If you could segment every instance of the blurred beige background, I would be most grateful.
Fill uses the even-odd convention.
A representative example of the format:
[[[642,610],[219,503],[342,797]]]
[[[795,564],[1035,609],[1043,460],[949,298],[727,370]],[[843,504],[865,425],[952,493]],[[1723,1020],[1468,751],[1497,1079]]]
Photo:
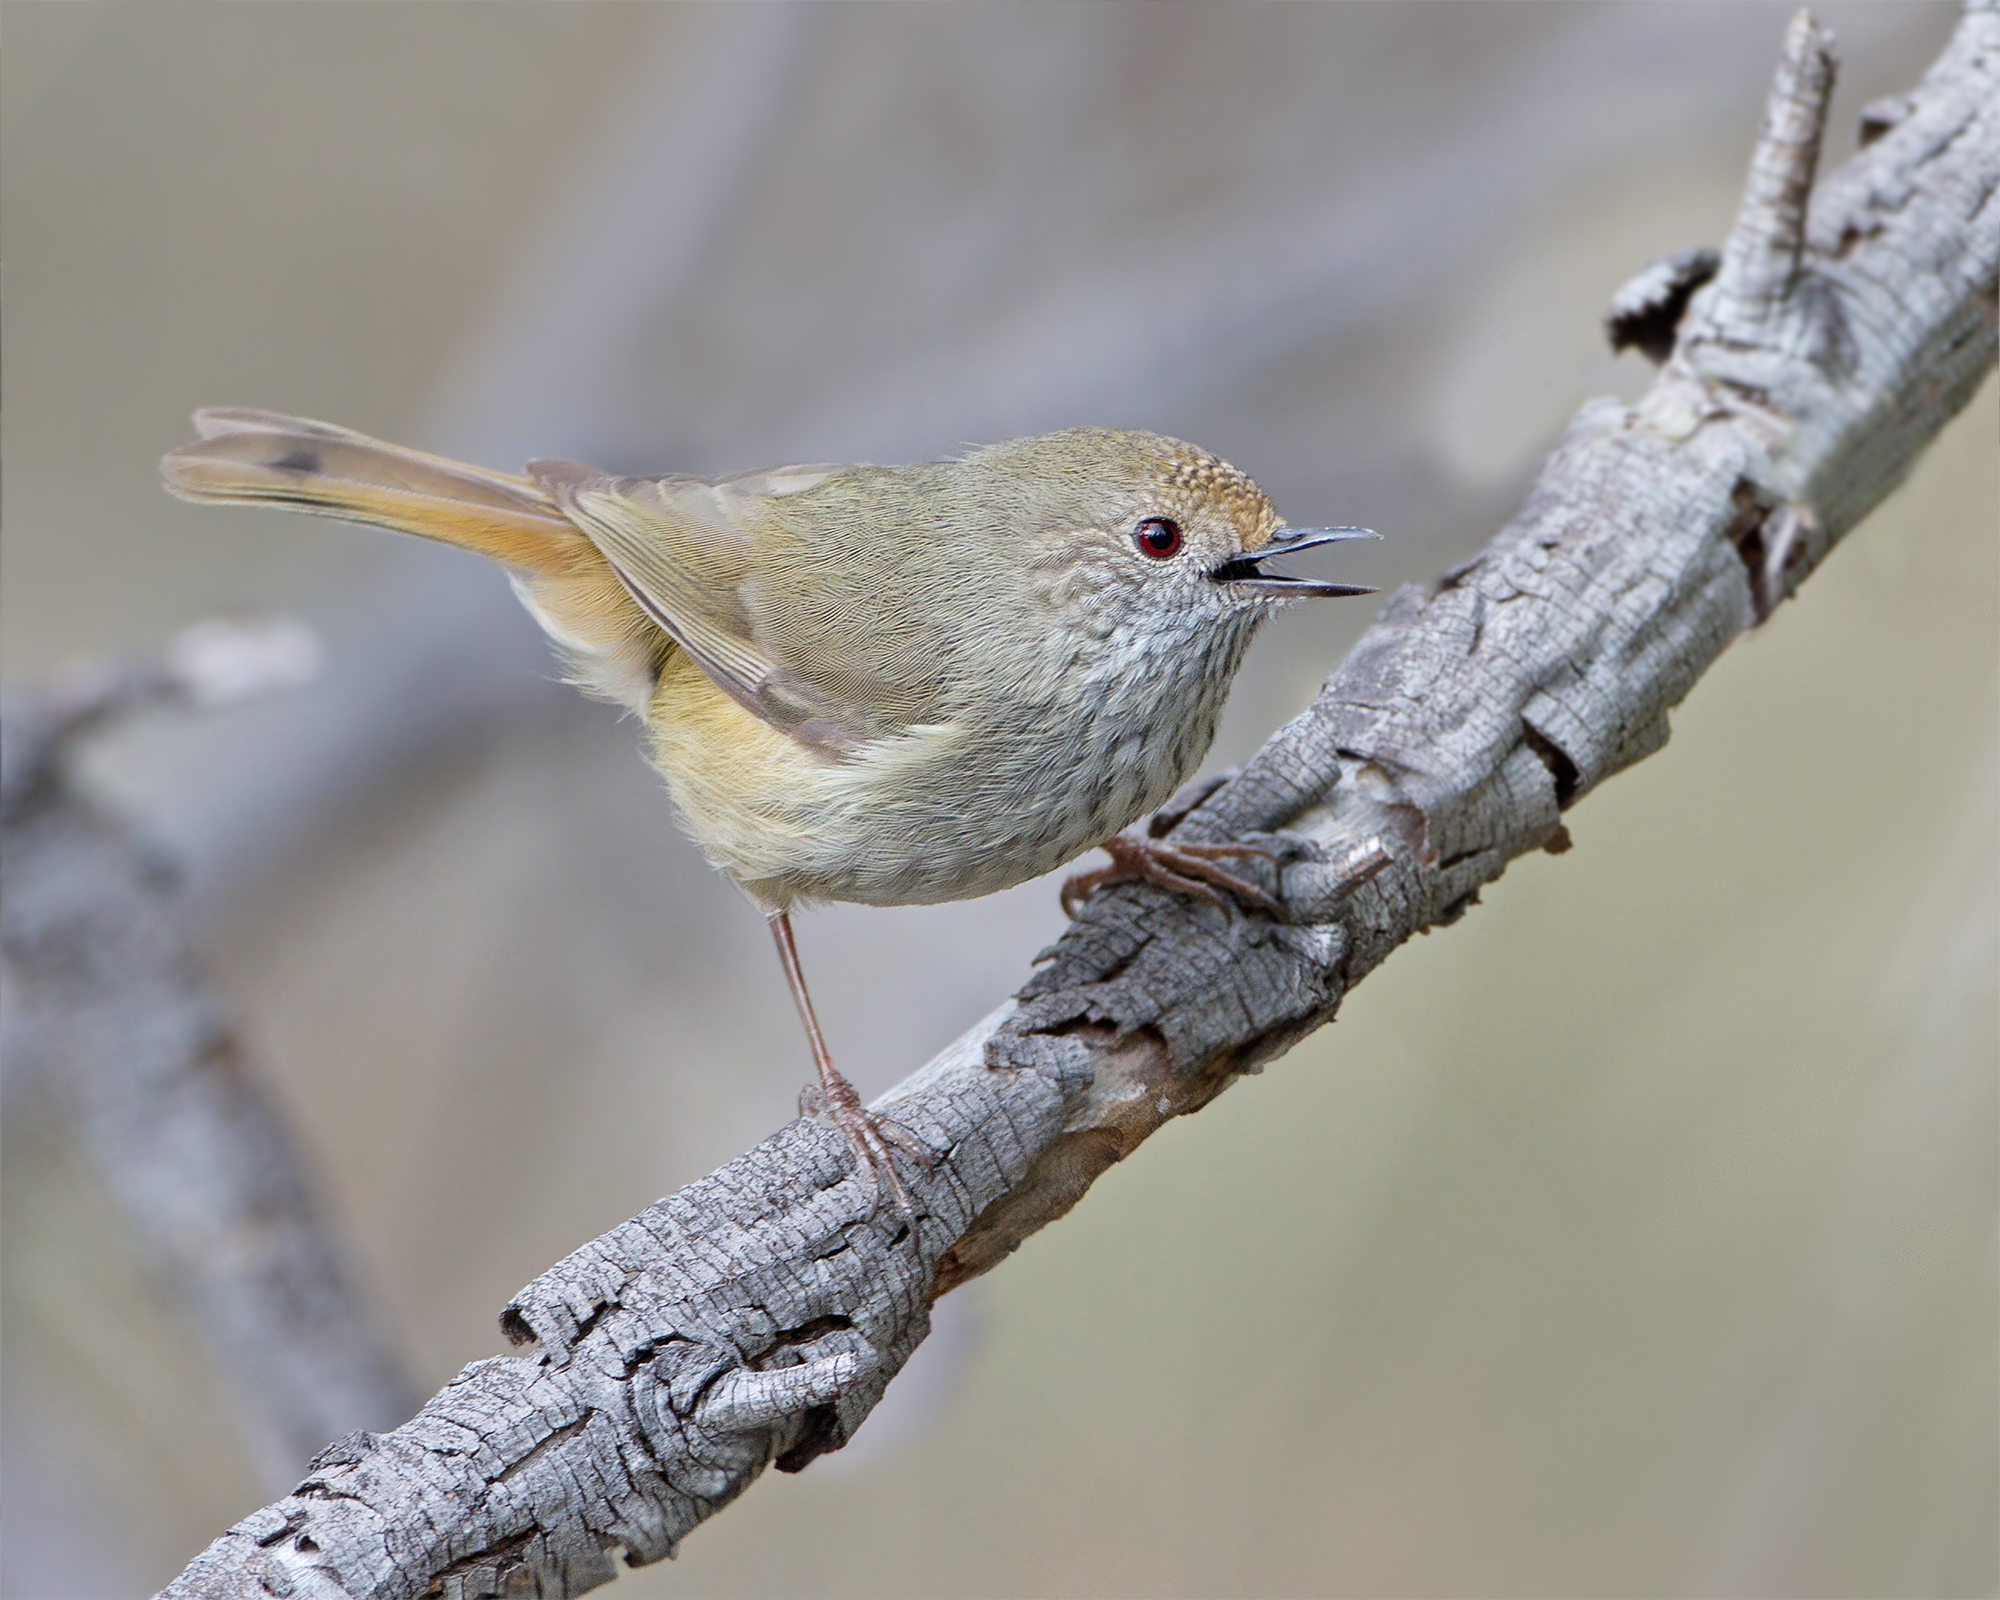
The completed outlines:
[[[623,470],[728,470],[790,459],[906,460],[1081,421],[1156,428],[1204,442],[1258,477],[1292,521],[1366,521],[1391,535],[1341,570],[1419,582],[1490,536],[1581,399],[1642,389],[1650,369],[1603,353],[1598,314],[1632,269],[1727,229],[1787,7],[1757,4],[1140,7],[8,6],[0,16],[0,236],[6,264],[3,669],[16,681],[75,654],[143,646],[218,608],[284,606],[325,630],[331,668],[314,689],[208,720],[139,728],[96,752],[95,778],[189,860],[219,971],[422,1388],[499,1347],[497,1310],[536,1271],[784,1121],[808,1068],[763,928],[678,837],[628,724],[567,692],[499,576],[473,559],[322,521],[184,507],[158,493],[154,463],[204,402],[287,408],[498,465],[568,453]],[[2000,1291],[1995,1284],[2000,427],[1991,383],[1902,491],[1680,710],[1672,747],[1571,813],[1574,853],[1520,863],[1464,923],[1403,951],[1306,1047],[1154,1142],[1000,1270],[941,1304],[938,1330],[850,1451],[757,1489],[619,1594],[1990,1594],[2000,1582]],[[266,1493],[239,1455],[197,1348],[126,1258],[117,1215],[45,1112],[5,1122],[4,1593],[24,1600],[148,1591]],[[815,915],[800,935],[837,1055],[867,1093],[890,1085],[1006,993],[1061,923],[1049,882],[967,906]],[[1286,618],[1241,678],[1213,764],[1239,759],[1307,699],[1371,615],[1365,601]],[[1948,6],[1826,4],[1845,57],[1830,160],[1845,158],[1860,105],[1915,80],[1950,30]]]

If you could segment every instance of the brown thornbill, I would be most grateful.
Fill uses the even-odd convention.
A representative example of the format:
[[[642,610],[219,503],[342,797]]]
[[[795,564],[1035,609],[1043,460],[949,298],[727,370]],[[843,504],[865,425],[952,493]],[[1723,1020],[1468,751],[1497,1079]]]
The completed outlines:
[[[167,487],[186,500],[275,504],[403,531],[477,551],[507,567],[518,595],[566,656],[581,688],[639,711],[687,831],[767,916],[816,1062],[821,1106],[853,1145],[865,1173],[910,1205],[890,1148],[929,1161],[908,1131],[867,1112],[828,1056],[797,961],[788,913],[818,900],[911,905],[979,896],[1031,879],[1110,839],[1115,866],[1074,881],[1070,892],[1137,875],[1212,898],[1217,886],[1270,910],[1275,903],[1220,865],[1239,849],[1116,837],[1186,781],[1209,747],[1229,685],[1258,624],[1289,599],[1367,593],[1366,588],[1267,573],[1266,559],[1368,533],[1354,528],[1288,530],[1251,479],[1206,451],[1160,435],[1085,427],[989,446],[952,461],[906,466],[796,464],[711,481],[682,476],[617,478],[571,462],[535,461],[521,477],[436,458],[325,424],[251,409],[198,411],[199,439],[163,459]]]

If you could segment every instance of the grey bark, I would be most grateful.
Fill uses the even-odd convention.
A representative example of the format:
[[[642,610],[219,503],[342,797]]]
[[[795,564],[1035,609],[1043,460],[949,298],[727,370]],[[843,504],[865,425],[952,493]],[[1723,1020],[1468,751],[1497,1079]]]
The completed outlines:
[[[1167,1119],[1194,1110],[1329,1019],[1348,990],[1411,934],[1455,919],[1517,854],[1566,847],[1560,812],[1668,739],[1668,713],[1727,645],[1786,599],[1972,395],[1995,359],[2000,240],[2000,9],[1979,0],[1920,88],[1869,113],[1867,147],[1816,191],[1812,180],[1834,65],[1828,36],[1802,15],[1788,35],[1739,219],[1712,273],[1669,265],[1619,298],[1620,315],[1680,320],[1665,370],[1637,407],[1602,399],[1583,406],[1516,517],[1485,550],[1426,589],[1404,588],[1317,699],[1229,782],[1179,808],[1180,838],[1264,840],[1286,923],[1235,915],[1132,885],[1097,893],[1019,993],[879,1103],[935,1152],[931,1172],[905,1171],[920,1210],[914,1229],[891,1209],[872,1215],[839,1134],[803,1120],[576,1252],[522,1290],[501,1319],[522,1354],[474,1363],[393,1434],[355,1434],[326,1449],[296,1492],[225,1532],[166,1592],[170,1595],[572,1595],[662,1556],[772,1464],[791,1471],[847,1441],[924,1334],[935,1298],[1002,1259]]]
[[[291,1482],[331,1433],[406,1416],[413,1400],[316,1207],[301,1156],[256,1079],[198,955],[172,862],[77,791],[64,761],[81,735],[149,704],[209,704],[254,690],[268,673],[272,630],[211,623],[184,636],[163,661],[95,666],[43,690],[9,695],[0,719],[0,952],[7,981],[7,1063],[10,1115],[29,1074],[66,1109],[106,1186],[121,1205],[144,1264],[191,1318],[263,1478],[275,1488]]]

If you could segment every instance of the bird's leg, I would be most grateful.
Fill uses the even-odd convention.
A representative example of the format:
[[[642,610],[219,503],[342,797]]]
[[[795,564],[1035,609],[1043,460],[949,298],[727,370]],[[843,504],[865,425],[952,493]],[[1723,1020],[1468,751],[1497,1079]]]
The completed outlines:
[[[819,1082],[801,1093],[801,1114],[823,1113],[842,1133],[856,1157],[858,1169],[871,1186],[870,1216],[879,1204],[882,1187],[886,1184],[900,1210],[914,1222],[915,1204],[892,1162],[892,1149],[904,1151],[926,1172],[933,1166],[929,1150],[914,1135],[900,1125],[866,1109],[852,1085],[835,1067],[819,1027],[800,964],[787,911],[766,912],[783,968],[808,1039]]]
[[[1218,864],[1224,860],[1245,858],[1276,859],[1272,850],[1252,844],[1189,844],[1122,833],[1104,841],[1101,846],[1112,859],[1111,866],[1073,875],[1062,885],[1061,902],[1065,913],[1073,917],[1081,904],[1093,891],[1108,884],[1131,881],[1147,882],[1229,909],[1220,889],[1281,920],[1285,914],[1283,905],[1268,893]]]

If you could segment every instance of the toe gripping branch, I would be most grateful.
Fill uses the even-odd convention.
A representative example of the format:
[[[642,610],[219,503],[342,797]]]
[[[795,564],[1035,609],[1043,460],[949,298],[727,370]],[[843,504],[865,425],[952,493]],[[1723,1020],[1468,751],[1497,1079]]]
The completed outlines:
[[[1071,875],[1063,884],[1059,895],[1065,915],[1074,918],[1082,904],[1099,888],[1123,882],[1146,882],[1233,912],[1228,895],[1280,921],[1287,920],[1283,903],[1264,888],[1221,864],[1233,860],[1259,860],[1278,865],[1286,851],[1263,843],[1182,844],[1168,838],[1181,822],[1237,774],[1232,770],[1187,784],[1148,820],[1144,834],[1123,833],[1104,840],[1100,847],[1111,857],[1111,865]]]
[[[1245,843],[1184,844],[1147,836],[1120,834],[1105,840],[1100,847],[1111,857],[1111,865],[1071,876],[1061,888],[1061,902],[1066,915],[1074,917],[1084,900],[1101,887],[1120,882],[1148,882],[1185,896],[1200,899],[1225,910],[1231,909],[1224,892],[1280,921],[1287,915],[1281,901],[1222,864],[1227,861],[1253,859],[1276,862],[1279,852],[1265,846]]]
[[[1229,897],[1280,922],[1317,921],[1389,865],[1392,859],[1380,838],[1371,836],[1331,856],[1317,840],[1285,831],[1255,835],[1240,841],[1208,844],[1176,841],[1170,837],[1180,824],[1238,774],[1234,769],[1189,784],[1148,820],[1144,834],[1119,834],[1101,844],[1112,865],[1072,875],[1061,887],[1061,904],[1072,919],[1096,889],[1123,882],[1146,882],[1235,913]],[[1275,894],[1223,862],[1267,862]],[[1302,905],[1287,904],[1300,892],[1305,897]],[[1287,887],[1297,878],[1297,891]]]

